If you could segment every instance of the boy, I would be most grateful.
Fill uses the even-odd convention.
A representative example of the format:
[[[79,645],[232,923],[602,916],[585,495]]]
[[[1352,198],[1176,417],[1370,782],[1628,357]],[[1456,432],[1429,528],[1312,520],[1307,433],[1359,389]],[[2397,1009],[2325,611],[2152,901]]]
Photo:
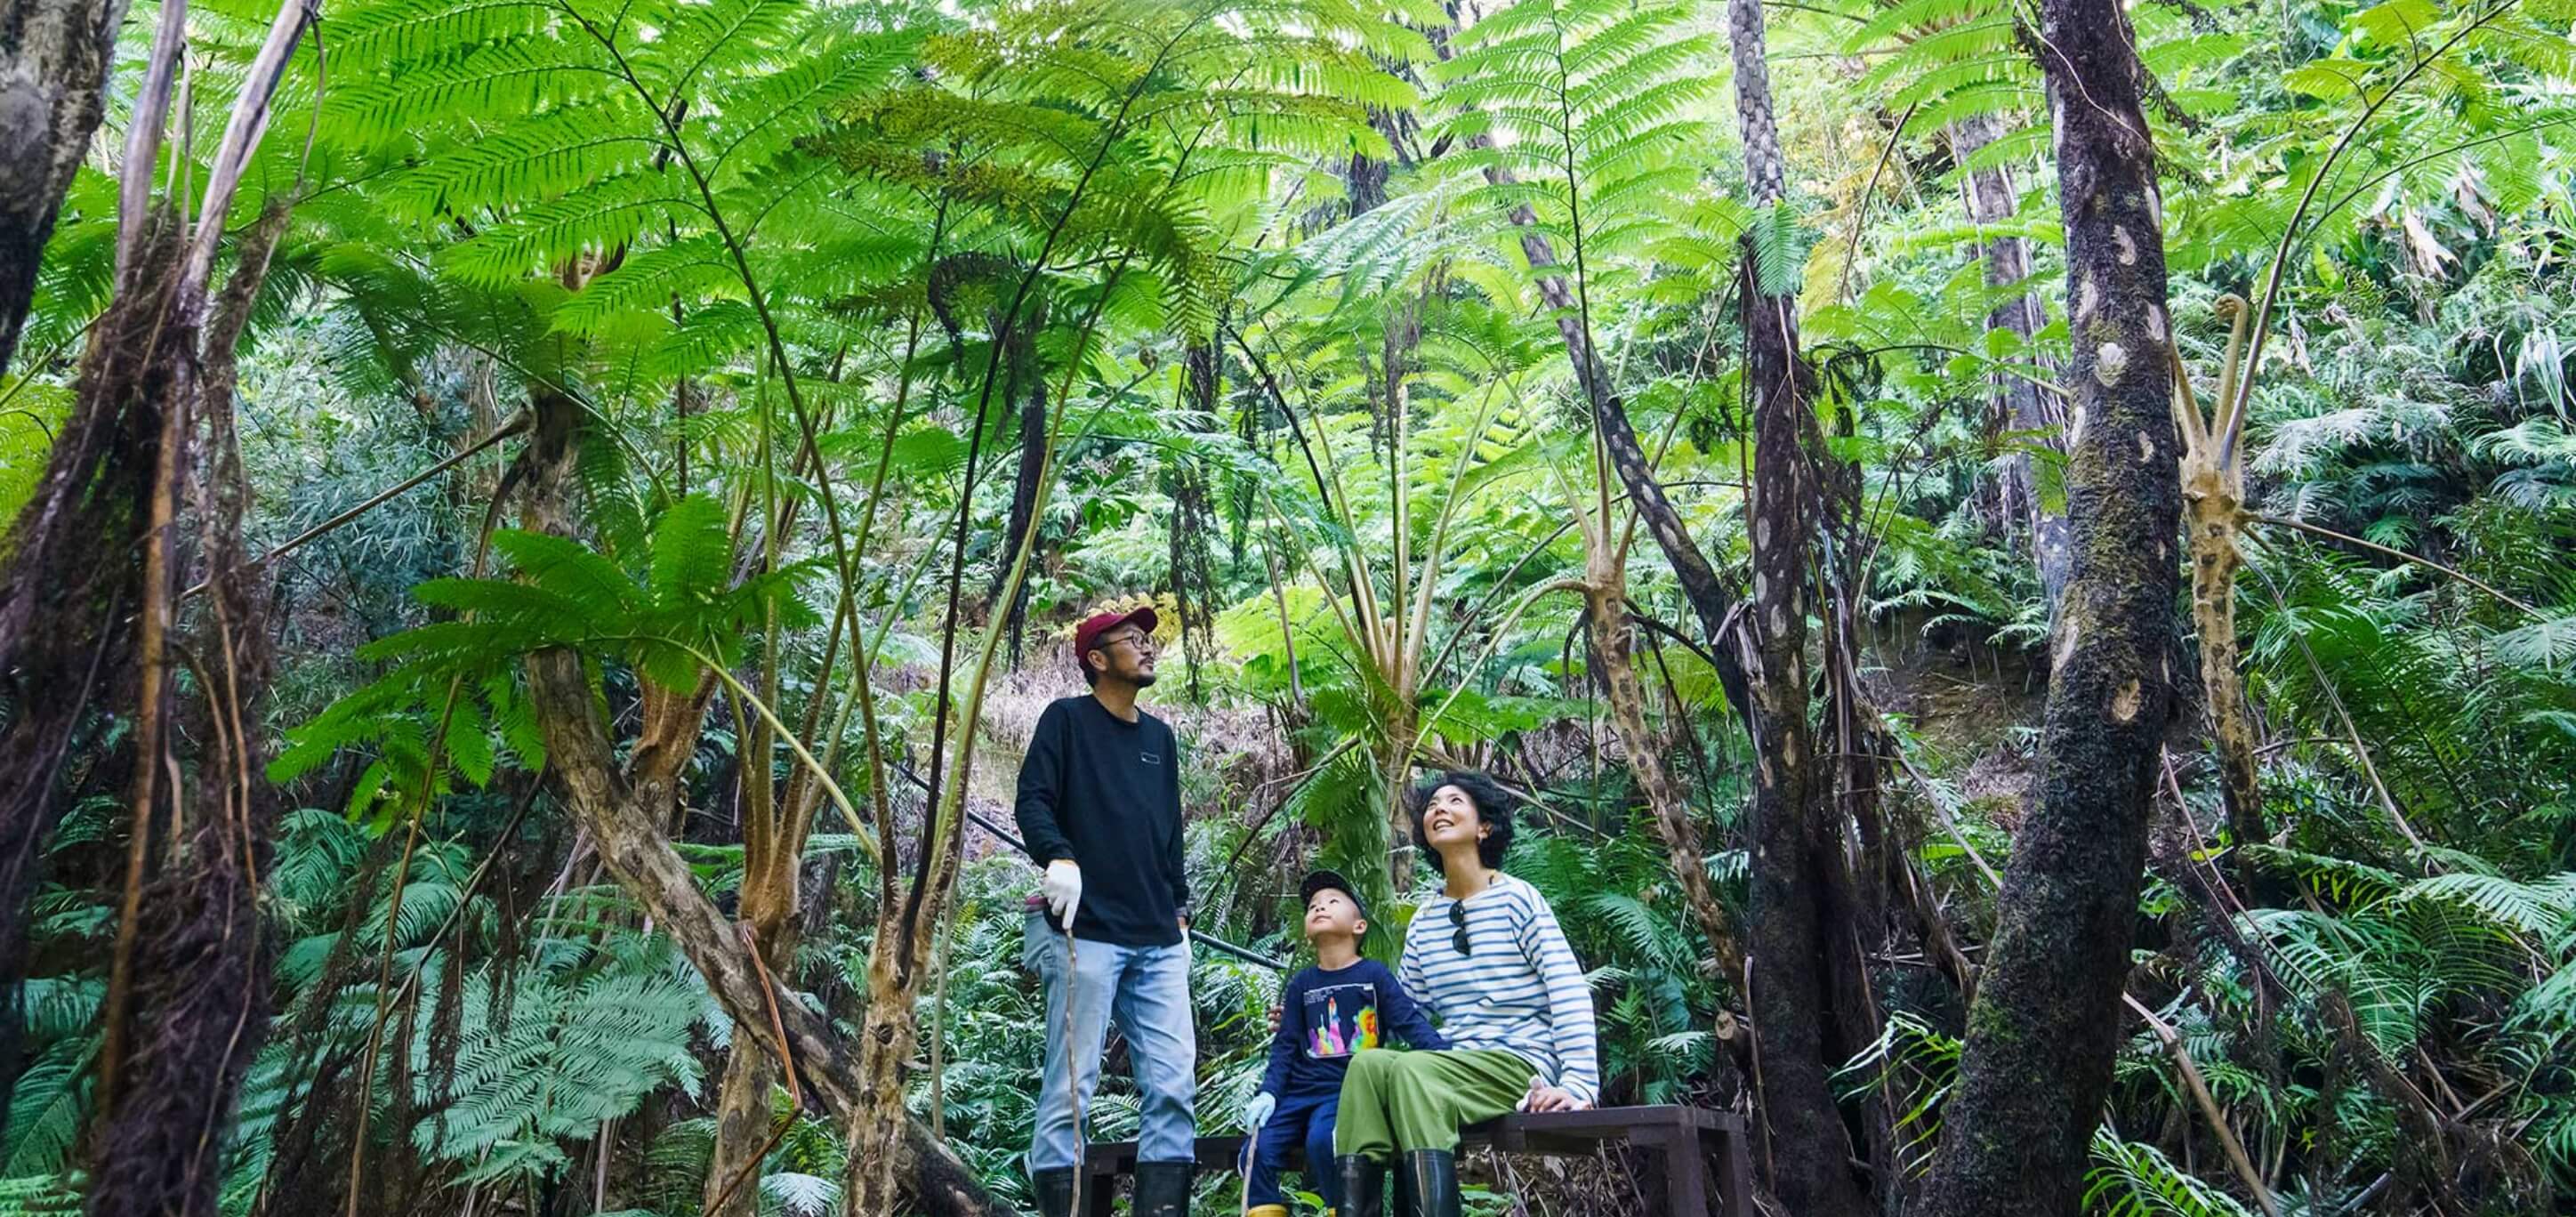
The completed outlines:
[[[1349,882],[1336,872],[1320,869],[1306,876],[1299,887],[1306,906],[1304,933],[1316,951],[1317,963],[1291,977],[1281,997],[1281,1013],[1261,1087],[1247,1110],[1247,1126],[1256,1131],[1256,1149],[1247,1181],[1247,1217],[1287,1217],[1277,1178],[1292,1147],[1304,1146],[1308,1174],[1329,1203],[1339,1206],[1338,1185],[1332,1173],[1334,1125],[1341,1083],[1351,1057],[1363,1049],[1382,1047],[1390,1030],[1414,1049],[1441,1049],[1446,1043],[1384,965],[1358,954],[1368,922]]]

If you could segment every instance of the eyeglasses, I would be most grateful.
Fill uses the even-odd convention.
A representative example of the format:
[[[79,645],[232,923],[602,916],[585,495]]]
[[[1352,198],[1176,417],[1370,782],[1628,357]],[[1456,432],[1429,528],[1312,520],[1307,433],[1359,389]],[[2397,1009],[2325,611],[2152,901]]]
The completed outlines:
[[[1466,912],[1462,902],[1453,901],[1448,908],[1448,916],[1453,928],[1452,947],[1463,956],[1471,956],[1472,952],[1466,926]]]
[[[1105,649],[1122,644],[1132,645],[1139,653],[1153,653],[1159,650],[1158,644],[1153,641],[1150,635],[1136,634],[1099,642],[1098,649]]]

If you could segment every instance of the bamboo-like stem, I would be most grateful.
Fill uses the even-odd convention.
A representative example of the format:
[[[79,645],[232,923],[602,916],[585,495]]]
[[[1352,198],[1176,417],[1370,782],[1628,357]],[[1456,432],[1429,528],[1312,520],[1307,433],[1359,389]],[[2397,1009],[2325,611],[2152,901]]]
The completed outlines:
[[[2172,1057],[2192,1099],[2211,1128],[2231,1166],[2268,1217],[2280,1217],[2280,1208],[2222,1109],[2218,1105],[2178,1031],[2132,995],[2123,992],[2123,1003],[2143,1020]]]

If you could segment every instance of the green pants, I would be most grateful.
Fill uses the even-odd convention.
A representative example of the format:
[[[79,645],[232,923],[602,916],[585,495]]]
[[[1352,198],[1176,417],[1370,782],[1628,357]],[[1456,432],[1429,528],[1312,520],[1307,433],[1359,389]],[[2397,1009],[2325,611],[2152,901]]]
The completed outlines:
[[[1391,1159],[1399,1152],[1455,1150],[1462,1126],[1512,1112],[1522,1102],[1536,1071],[1519,1056],[1502,1050],[1396,1051],[1369,1048],[1351,1059],[1342,1087],[1335,1130],[1336,1155]]]

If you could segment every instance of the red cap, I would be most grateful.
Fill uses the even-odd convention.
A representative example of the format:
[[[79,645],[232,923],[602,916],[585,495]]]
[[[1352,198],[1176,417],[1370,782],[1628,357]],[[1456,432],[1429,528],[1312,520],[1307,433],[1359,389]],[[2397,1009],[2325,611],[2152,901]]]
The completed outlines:
[[[1078,669],[1087,669],[1086,655],[1094,649],[1100,636],[1115,627],[1132,622],[1149,633],[1158,628],[1159,618],[1154,608],[1148,605],[1123,613],[1111,612],[1096,614],[1084,620],[1075,631],[1074,660]]]

